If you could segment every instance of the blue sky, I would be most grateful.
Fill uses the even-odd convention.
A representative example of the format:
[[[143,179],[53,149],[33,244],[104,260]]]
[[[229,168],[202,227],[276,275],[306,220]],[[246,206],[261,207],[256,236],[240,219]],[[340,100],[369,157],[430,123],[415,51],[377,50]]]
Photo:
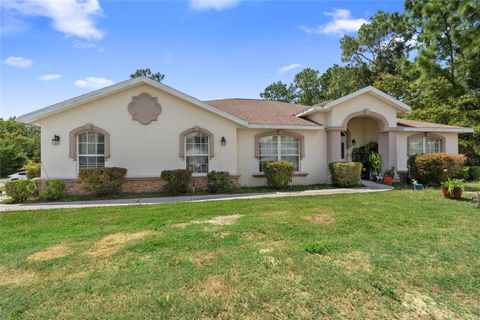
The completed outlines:
[[[17,116],[128,78],[135,69],[148,67],[166,75],[164,83],[200,99],[239,97],[257,98],[264,87],[274,81],[291,81],[294,74],[304,67],[312,67],[322,72],[335,63],[341,63],[339,41],[343,34],[352,34],[378,10],[393,11],[403,9],[403,1],[283,1],[251,0],[120,1],[72,0],[54,1],[10,0],[1,2],[0,117]]]

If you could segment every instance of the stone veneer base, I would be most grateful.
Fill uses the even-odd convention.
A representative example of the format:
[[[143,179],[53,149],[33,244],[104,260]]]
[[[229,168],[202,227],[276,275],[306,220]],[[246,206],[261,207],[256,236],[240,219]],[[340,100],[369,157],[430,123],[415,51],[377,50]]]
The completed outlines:
[[[159,177],[149,177],[145,178],[125,178],[121,188],[121,193],[152,193],[161,192],[166,182]],[[79,179],[54,179],[57,180],[63,180],[65,183],[65,195],[87,195]],[[190,186],[196,188],[196,190],[207,190],[207,176],[193,176]],[[239,186],[239,175],[232,175],[231,178],[232,185]],[[41,191],[43,183],[47,179],[39,179],[38,183],[39,188]]]

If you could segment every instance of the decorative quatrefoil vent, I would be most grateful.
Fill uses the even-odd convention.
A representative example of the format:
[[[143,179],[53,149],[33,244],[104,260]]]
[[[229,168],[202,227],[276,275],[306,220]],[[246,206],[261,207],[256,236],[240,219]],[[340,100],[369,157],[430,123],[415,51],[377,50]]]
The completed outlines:
[[[162,109],[161,105],[158,103],[158,99],[150,95],[149,93],[143,92],[137,96],[133,96],[131,101],[128,106],[128,112],[132,115],[132,119],[137,121],[145,125],[149,124],[149,123],[158,119],[158,115],[161,113]]]

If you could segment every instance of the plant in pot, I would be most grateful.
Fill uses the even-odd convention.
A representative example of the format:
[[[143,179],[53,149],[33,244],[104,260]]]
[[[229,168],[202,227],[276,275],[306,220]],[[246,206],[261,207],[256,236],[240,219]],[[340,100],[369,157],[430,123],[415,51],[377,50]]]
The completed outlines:
[[[448,178],[448,180],[442,183],[442,192],[445,198],[461,199],[462,193],[464,190],[463,179]]]
[[[412,183],[414,191],[415,190],[422,190],[424,186],[416,180],[414,179],[412,179]]]
[[[392,185],[393,180],[395,173],[395,167],[391,167],[391,168],[387,170],[384,172],[384,176],[383,180],[385,184],[390,185]]]
[[[372,181],[377,181],[377,177],[380,171],[381,167],[381,158],[380,154],[376,152],[372,152],[368,157],[368,162],[370,169],[371,177]]]

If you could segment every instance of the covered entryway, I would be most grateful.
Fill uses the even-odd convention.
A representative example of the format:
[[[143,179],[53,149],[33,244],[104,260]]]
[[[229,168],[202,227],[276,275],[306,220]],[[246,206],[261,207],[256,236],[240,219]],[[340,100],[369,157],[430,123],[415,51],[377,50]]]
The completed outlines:
[[[328,154],[328,162],[348,161],[352,161],[352,151],[356,148],[363,146],[371,142],[378,143],[378,149],[382,159],[382,172],[393,166],[396,167],[396,129],[390,127],[385,117],[377,113],[365,109],[364,111],[353,113],[347,116],[344,120],[342,126],[327,128]]]

